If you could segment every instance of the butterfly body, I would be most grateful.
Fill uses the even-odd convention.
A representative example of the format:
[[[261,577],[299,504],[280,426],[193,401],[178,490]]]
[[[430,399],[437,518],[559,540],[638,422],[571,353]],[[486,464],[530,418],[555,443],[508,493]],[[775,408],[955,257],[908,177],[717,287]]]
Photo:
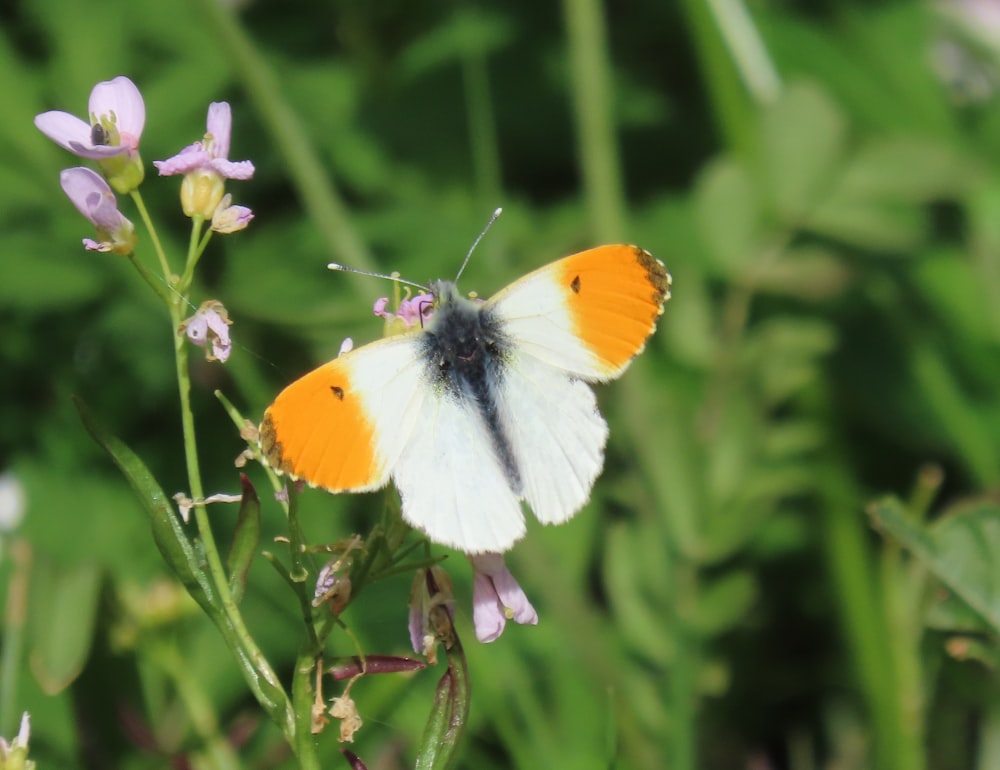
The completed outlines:
[[[383,486],[391,477],[401,493],[403,517],[435,541],[472,553],[507,551],[525,532],[520,500],[525,500],[542,523],[564,522],[583,506],[601,469],[608,430],[588,382],[617,378],[651,335],[670,289],[670,275],[649,253],[632,246],[604,246],[559,260],[531,273],[483,303],[466,299],[449,281],[432,283],[436,311],[421,329],[375,342],[338,357],[288,386],[266,411],[260,431],[264,459],[277,470],[331,491],[366,491]]]

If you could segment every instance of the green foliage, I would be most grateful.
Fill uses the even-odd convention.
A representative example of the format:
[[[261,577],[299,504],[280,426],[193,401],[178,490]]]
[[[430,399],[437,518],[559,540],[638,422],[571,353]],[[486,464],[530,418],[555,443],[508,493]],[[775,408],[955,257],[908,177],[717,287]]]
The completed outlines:
[[[1000,433],[1000,46],[923,3],[808,4],[682,4],[494,3],[472,8],[400,3],[251,4],[233,13],[221,2],[13,2],[0,29],[0,197],[0,465],[24,484],[28,510],[18,529],[0,533],[0,736],[13,737],[22,709],[32,712],[32,755],[40,767],[158,767],[182,757],[198,768],[344,766],[335,724],[310,734],[315,656],[412,655],[406,628],[411,572],[440,558],[455,582],[457,627],[467,661],[354,680],[349,692],[364,721],[351,750],[368,763],[447,765],[452,747],[434,744],[470,708],[454,766],[481,768],[881,768],[907,770],[999,767],[1000,689],[997,685]],[[93,232],[59,191],[59,170],[79,163],[32,128],[33,116],[50,108],[83,115],[91,86],[121,73],[137,82],[147,103],[142,194],[169,254],[183,254],[190,224],[177,205],[178,179],[157,179],[151,163],[200,138],[209,101],[229,100],[234,109],[233,158],[253,158],[258,173],[232,193],[257,216],[247,232],[213,239],[200,263],[190,301],[218,298],[228,308],[236,347],[225,366],[190,356],[190,402],[204,494],[240,494],[240,412],[255,423],[281,386],[336,353],[344,336],[362,344],[381,334],[370,305],[389,289],[370,278],[326,271],[328,261],[425,280],[452,275],[493,207],[506,209],[471,261],[462,285],[486,296],[531,268],[607,238],[635,242],[663,259],[674,277],[673,297],[643,356],[599,397],[612,429],[605,470],[586,509],[563,527],[531,529],[507,560],[540,614],[538,627],[512,626],[491,646],[472,641],[470,570],[458,554],[410,545],[383,496],[334,497],[308,489],[283,508],[268,492],[241,507],[213,504],[183,525],[170,496],[199,496],[190,479],[171,347],[175,321],[124,257],[83,252],[79,240]],[[337,619],[310,605],[317,572],[328,555],[356,582],[349,609]],[[139,263],[155,273],[157,257],[140,227]],[[243,471],[260,491],[274,481],[253,461]],[[206,529],[227,559],[212,573]],[[371,538],[357,553],[345,544],[355,531]],[[325,679],[325,701],[345,692]],[[445,696],[460,685],[462,706]]]

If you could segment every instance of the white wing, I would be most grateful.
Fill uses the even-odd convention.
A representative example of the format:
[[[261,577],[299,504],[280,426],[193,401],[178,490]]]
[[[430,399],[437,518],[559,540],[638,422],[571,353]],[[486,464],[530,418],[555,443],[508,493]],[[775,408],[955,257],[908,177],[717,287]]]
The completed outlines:
[[[539,520],[546,524],[556,524],[568,520],[587,502],[595,480],[602,469],[608,429],[598,410],[595,396],[589,385],[524,352],[515,355],[507,366],[497,396],[501,422],[517,459],[525,498]]]
[[[366,345],[324,364],[286,387],[266,411],[260,428],[262,449],[267,461],[272,467],[293,477],[333,492],[372,490],[386,483],[420,407],[424,388],[424,368],[417,339],[410,335],[389,338]]]
[[[610,245],[590,249],[545,265],[506,287],[487,302],[487,307],[504,325],[504,330],[519,349],[580,378],[590,381],[604,381],[618,377],[641,350],[654,328],[669,295],[671,279],[661,263],[639,247],[620,245]]]
[[[500,552],[508,550],[525,532],[524,519],[518,499],[498,457],[475,404],[466,399],[452,398],[425,385],[421,389],[425,395],[419,408],[409,410],[414,422],[393,470],[393,477],[402,498],[403,517],[408,523],[424,532],[435,542],[454,547],[467,553]]]

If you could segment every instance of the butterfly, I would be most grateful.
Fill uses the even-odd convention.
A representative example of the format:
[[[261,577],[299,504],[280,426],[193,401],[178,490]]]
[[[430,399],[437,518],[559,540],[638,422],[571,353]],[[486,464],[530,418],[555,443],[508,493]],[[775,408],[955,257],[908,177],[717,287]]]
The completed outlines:
[[[434,312],[418,328],[352,349],[288,385],[265,411],[259,433],[263,458],[275,470],[333,493],[377,490],[392,480],[400,493],[403,519],[436,542],[471,554],[508,551],[525,533],[522,499],[544,525],[566,522],[586,503],[603,465],[608,429],[589,383],[617,379],[646,344],[670,295],[671,277],[661,262],[639,247],[608,244],[559,259],[524,276],[482,303],[462,296],[452,281],[432,282]]]

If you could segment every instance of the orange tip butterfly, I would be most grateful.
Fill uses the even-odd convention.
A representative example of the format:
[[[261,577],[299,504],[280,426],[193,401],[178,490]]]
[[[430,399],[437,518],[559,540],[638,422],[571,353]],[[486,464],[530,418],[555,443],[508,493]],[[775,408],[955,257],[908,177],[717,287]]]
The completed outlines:
[[[432,282],[435,311],[422,327],[353,349],[288,385],[266,410],[259,431],[264,460],[277,471],[334,493],[376,490],[393,480],[401,495],[403,518],[433,541],[471,554],[508,551],[525,533],[522,499],[544,525],[566,522],[585,504],[603,465],[608,428],[589,383],[617,379],[648,340],[670,294],[671,278],[661,262],[634,245],[604,245],[555,261],[519,279],[483,303],[464,298],[451,281]]]

